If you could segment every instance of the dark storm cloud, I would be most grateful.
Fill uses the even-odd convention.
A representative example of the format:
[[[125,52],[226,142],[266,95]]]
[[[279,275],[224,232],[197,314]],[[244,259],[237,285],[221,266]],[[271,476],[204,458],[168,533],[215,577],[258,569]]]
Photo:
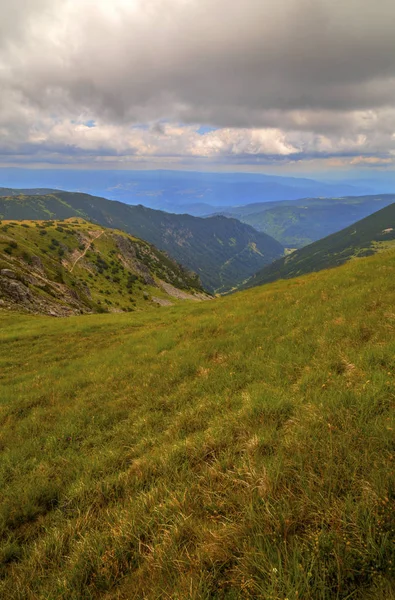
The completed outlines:
[[[355,140],[357,135],[367,135],[375,148],[382,143],[389,152],[393,149],[395,98],[395,2],[388,0],[247,0],[240,2],[224,0],[51,0],[18,0],[9,6],[0,6],[0,82],[3,92],[0,99],[0,125],[4,123],[3,135],[11,137],[10,127],[23,137],[35,117],[43,128],[48,119],[93,118],[110,125],[167,121],[189,123],[202,123],[224,128],[279,128],[286,132],[303,132],[333,136],[333,145],[341,137]],[[152,135],[164,137],[161,124],[151,128]]]

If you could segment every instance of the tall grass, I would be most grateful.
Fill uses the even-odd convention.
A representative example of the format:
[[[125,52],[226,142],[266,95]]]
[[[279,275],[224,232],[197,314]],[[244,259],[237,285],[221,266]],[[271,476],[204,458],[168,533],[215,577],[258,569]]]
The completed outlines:
[[[330,271],[259,288],[208,303],[129,315],[97,315],[59,319],[0,313],[1,455],[0,473],[1,507],[0,597],[7,599],[225,599],[304,600],[389,599],[395,597],[394,507],[395,293],[395,252],[386,252]]]

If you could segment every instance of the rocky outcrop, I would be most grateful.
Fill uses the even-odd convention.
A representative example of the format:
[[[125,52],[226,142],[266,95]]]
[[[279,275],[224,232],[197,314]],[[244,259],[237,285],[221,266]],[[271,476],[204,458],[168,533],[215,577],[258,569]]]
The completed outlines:
[[[22,282],[17,280],[15,274],[7,269],[3,269],[0,274],[0,295],[8,298],[13,302],[25,304],[31,301],[31,294],[28,287]]]
[[[5,268],[0,270],[0,306],[8,308],[16,308],[37,314],[47,314],[53,316],[69,316],[73,314],[79,314],[82,312],[91,312],[89,308],[81,301],[76,291],[69,288],[65,285],[53,282],[34,271],[20,275],[11,269]],[[41,290],[47,293],[44,295],[39,291]]]
[[[55,301],[51,302],[35,293],[29,287],[29,285],[16,278],[16,274],[11,271],[4,274],[5,268],[0,274],[0,298],[2,307],[23,309],[29,312],[40,314],[44,313],[54,316],[64,316],[80,312],[58,304]]]
[[[147,266],[138,260],[135,246],[132,241],[128,238],[118,234],[113,234],[113,238],[115,241],[120,252],[118,257],[127,269],[134,273],[136,273],[140,275],[146,285],[158,287]]]
[[[13,271],[9,269],[1,269],[0,272],[0,276],[3,277],[11,279],[16,279],[17,277],[16,273]]]

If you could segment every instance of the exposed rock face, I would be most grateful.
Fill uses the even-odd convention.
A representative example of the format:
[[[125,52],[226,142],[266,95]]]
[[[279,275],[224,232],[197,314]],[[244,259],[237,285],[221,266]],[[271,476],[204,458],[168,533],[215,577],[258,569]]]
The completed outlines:
[[[45,272],[44,267],[41,260],[38,256],[32,256],[31,259],[32,266],[37,270],[43,273]]]
[[[40,314],[44,313],[54,316],[67,316],[80,313],[83,306],[80,302],[72,301],[71,294],[69,299],[71,306],[66,306],[56,302],[56,295],[63,298],[67,298],[70,291],[65,289],[63,290],[51,288],[54,297],[53,301],[38,295],[30,290],[28,282],[17,279],[15,273],[7,269],[3,269],[0,273],[0,305],[9,308],[21,308],[29,312]],[[40,282],[42,287],[46,287],[44,283]],[[4,271],[8,272],[4,275]],[[49,284],[46,284],[49,289]],[[58,285],[64,288],[67,287]]]
[[[0,275],[3,277],[14,279],[18,278],[17,277],[15,273],[12,270],[8,269],[3,269],[0,271]]]
[[[38,314],[47,314],[53,316],[67,316],[91,311],[81,300],[76,290],[63,284],[52,281],[47,277],[42,263],[39,257],[32,257],[31,264],[27,265],[21,262],[17,268],[29,267],[29,271],[25,270],[20,274],[9,268],[0,269],[0,306],[10,308],[21,308],[26,311]],[[89,286],[84,286],[84,294],[89,295]],[[38,290],[42,290],[48,294],[40,294]]]
[[[113,237],[116,242],[117,246],[120,251],[119,257],[125,267],[131,270],[131,271],[139,273],[142,277],[146,285],[157,287],[157,285],[150,272],[147,266],[138,260],[135,247],[133,243],[130,239],[118,234],[113,234]]]
[[[9,297],[13,301],[24,304],[30,301],[31,295],[28,287],[20,281],[19,281],[14,278],[15,274],[14,274],[6,269],[1,270],[0,283],[0,294]],[[8,274],[3,277],[4,271],[7,271],[13,275],[12,279]]]

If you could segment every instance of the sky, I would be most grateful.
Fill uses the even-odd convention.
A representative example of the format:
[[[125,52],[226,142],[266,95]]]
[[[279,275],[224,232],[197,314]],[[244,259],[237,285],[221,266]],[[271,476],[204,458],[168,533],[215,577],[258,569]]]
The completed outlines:
[[[297,173],[335,171],[350,172],[395,170],[395,0],[150,0],[0,0],[0,167],[142,169],[232,170]]]

